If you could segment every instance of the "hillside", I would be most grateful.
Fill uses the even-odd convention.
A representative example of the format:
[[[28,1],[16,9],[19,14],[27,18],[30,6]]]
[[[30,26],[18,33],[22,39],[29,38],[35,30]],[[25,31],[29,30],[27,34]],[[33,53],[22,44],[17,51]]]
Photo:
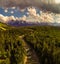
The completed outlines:
[[[11,26],[5,23],[0,22],[0,32],[1,30],[5,31],[10,29],[14,27],[12,26]]]
[[[46,26],[25,26],[15,27],[11,27],[5,24],[1,23],[0,24],[1,28],[2,27],[0,31],[0,64],[39,64],[37,63],[44,64],[60,64],[60,27]],[[4,30],[5,28],[7,30]],[[2,29],[3,27],[4,29]]]
[[[0,30],[6,30],[9,26],[5,24],[0,22]]]

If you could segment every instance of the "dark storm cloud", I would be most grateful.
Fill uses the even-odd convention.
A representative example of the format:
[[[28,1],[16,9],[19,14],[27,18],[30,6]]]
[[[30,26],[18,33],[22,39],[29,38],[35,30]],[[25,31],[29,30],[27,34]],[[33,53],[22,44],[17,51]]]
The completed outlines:
[[[34,6],[40,8],[41,9],[45,9],[49,11],[55,12],[56,13],[60,13],[60,6],[59,8],[60,3],[59,5],[57,4],[45,4],[41,2],[43,0],[0,0],[0,6],[5,7],[10,7],[14,6],[18,7],[23,8],[30,6]],[[46,0],[44,0],[44,1],[45,1]]]
[[[0,6],[9,6],[7,7],[13,6],[17,6],[22,7],[20,6],[24,7],[33,5],[34,6],[38,4],[40,4],[40,0],[0,0]]]

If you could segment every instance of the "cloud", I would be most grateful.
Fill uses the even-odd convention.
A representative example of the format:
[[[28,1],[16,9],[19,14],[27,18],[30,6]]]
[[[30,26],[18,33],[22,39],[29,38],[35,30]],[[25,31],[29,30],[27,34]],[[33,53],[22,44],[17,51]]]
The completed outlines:
[[[7,23],[8,23],[8,21],[12,20],[16,20],[14,16],[3,16],[1,13],[0,15],[0,22]]]
[[[51,22],[52,23],[57,22],[55,23],[60,23],[60,14],[56,14],[47,12],[39,11],[42,13],[39,14],[37,13],[36,8],[32,7],[29,7],[28,10],[28,16],[22,15],[24,16],[17,18],[19,17],[9,16],[2,16],[4,15],[0,14],[0,21],[6,23],[12,20],[16,21],[16,20],[20,21],[21,20],[25,21],[29,23],[29,22],[36,23],[45,22],[50,23]]]
[[[36,9],[34,7],[30,8],[32,7],[28,8],[28,11],[30,15],[32,15],[36,16]]]
[[[16,7],[20,7],[21,9],[24,8],[31,6],[34,6],[39,8],[40,9],[51,11],[56,13],[60,13],[60,4],[55,4],[57,3],[53,4],[53,2],[50,2],[50,0],[49,1],[49,3],[48,4],[48,0],[47,1],[45,0],[0,0],[0,8],[1,6],[4,7],[11,7],[15,8]],[[46,4],[46,2],[47,2],[47,3]]]
[[[6,9],[3,11],[6,13],[9,11]]]
[[[8,17],[6,16],[2,16],[4,15],[0,14],[0,22],[6,23],[8,21]]]
[[[32,7],[31,7],[29,8],[28,9],[28,17],[26,17],[26,21],[39,22],[39,23],[42,22],[53,22],[54,20],[52,14],[47,12],[44,13],[41,11],[40,10],[41,14],[38,14],[36,8]]]
[[[21,12],[24,12],[26,10],[24,9],[20,9]]]
[[[16,9],[16,7],[11,7],[11,9]]]

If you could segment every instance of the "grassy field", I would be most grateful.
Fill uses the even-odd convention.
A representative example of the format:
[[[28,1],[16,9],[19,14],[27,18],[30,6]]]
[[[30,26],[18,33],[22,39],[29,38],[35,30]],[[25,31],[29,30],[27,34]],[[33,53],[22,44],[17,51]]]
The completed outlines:
[[[0,64],[24,64],[24,57],[25,51],[23,46],[23,42],[20,41],[22,40],[18,37],[24,35],[23,39],[26,43],[27,44],[32,47],[35,51],[39,59],[40,63],[41,64],[60,64],[60,27],[46,26],[28,26],[24,27],[26,26],[15,27],[9,26],[5,24],[1,23],[0,24]]]

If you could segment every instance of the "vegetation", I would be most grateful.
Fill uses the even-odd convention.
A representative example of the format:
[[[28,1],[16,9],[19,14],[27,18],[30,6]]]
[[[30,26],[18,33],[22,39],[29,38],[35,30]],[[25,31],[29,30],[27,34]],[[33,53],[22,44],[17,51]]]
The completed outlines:
[[[40,62],[40,64],[60,64],[60,34],[59,36],[60,32],[60,29],[59,31],[60,27],[53,27],[45,26],[41,26],[39,27],[33,27],[29,28],[35,31],[32,32],[27,34],[26,35],[24,38],[26,42],[34,48],[39,58]]]
[[[21,42],[21,38],[20,40],[19,36],[24,35],[24,38],[23,38],[27,44],[28,44],[35,50],[38,57],[39,57],[40,63],[41,64],[60,64],[60,27],[46,26],[29,26],[23,27],[25,26],[19,27],[11,27],[4,24],[3,25],[2,27],[0,22],[0,27],[5,28],[3,29],[0,28],[0,64],[24,64],[24,58],[25,50],[24,52],[23,42]],[[4,30],[5,29],[7,30]]]

